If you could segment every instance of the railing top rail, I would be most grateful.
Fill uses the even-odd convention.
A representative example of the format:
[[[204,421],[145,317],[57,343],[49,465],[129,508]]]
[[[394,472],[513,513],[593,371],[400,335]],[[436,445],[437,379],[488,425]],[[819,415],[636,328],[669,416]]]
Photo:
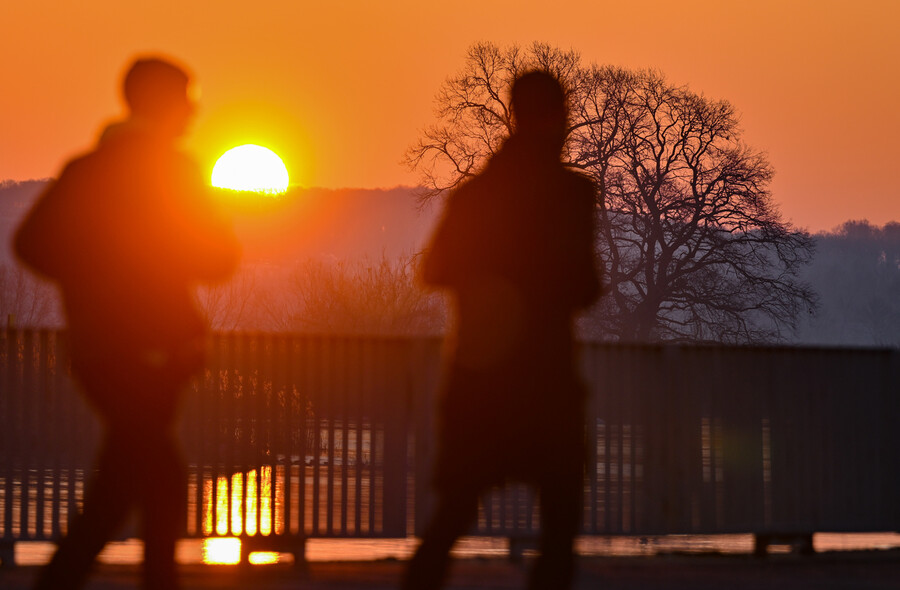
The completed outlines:
[[[577,343],[581,346],[594,349],[655,350],[707,350],[730,351],[774,351],[797,352],[802,351],[832,353],[838,352],[893,354],[900,355],[900,348],[887,346],[841,345],[798,343],[753,343],[747,344],[715,343],[634,342],[589,340],[579,339]],[[376,333],[271,331],[249,330],[238,331],[212,331],[209,337],[213,339],[238,339],[323,340],[338,341],[357,340],[375,342],[439,342],[445,339],[443,334],[394,334]],[[0,328],[0,339],[27,333],[65,335],[66,329],[40,327],[19,326]]]

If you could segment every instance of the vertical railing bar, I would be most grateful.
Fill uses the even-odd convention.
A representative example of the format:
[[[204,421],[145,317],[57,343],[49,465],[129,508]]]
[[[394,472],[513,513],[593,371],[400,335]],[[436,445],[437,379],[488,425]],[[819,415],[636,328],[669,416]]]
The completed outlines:
[[[252,425],[253,438],[252,443],[253,454],[251,458],[255,473],[256,531],[257,536],[262,535],[262,522],[263,500],[262,491],[263,485],[263,468],[268,462],[269,441],[268,437],[269,427],[266,421],[267,390],[266,385],[272,374],[266,372],[266,351],[267,337],[261,333],[254,333],[255,348],[254,353],[256,377],[254,388],[254,421]]]
[[[612,395],[599,395],[595,401],[596,405],[595,426],[596,438],[592,442],[593,451],[596,455],[596,459],[592,467],[595,471],[595,476],[597,484],[597,491],[593,506],[596,511],[596,528],[598,532],[609,533],[609,524],[607,519],[608,487],[608,474],[606,463],[607,440],[609,424],[609,399]],[[604,383],[605,390],[610,391],[615,387],[622,391],[624,385],[618,371],[615,375],[615,381],[610,382],[614,377],[604,372],[603,375],[608,379]],[[627,372],[629,368],[626,363],[628,359],[617,355],[614,362],[610,357],[606,359],[606,366],[612,366],[612,362],[618,363],[614,366],[620,367],[620,371]]]
[[[23,358],[23,390],[25,394],[23,399],[21,436],[24,442],[22,449],[23,453],[22,457],[20,509],[20,538],[31,538],[29,517],[30,513],[31,464],[34,460],[34,445],[30,444],[29,439],[35,431],[36,425],[32,422],[35,418],[34,402],[37,397],[35,381],[35,349],[34,332],[30,330],[23,330],[24,353]]]
[[[603,505],[605,485],[605,473],[601,465],[602,457],[601,452],[606,425],[605,418],[605,406],[608,396],[601,393],[610,391],[617,386],[617,381],[613,382],[613,376],[606,373],[604,369],[612,364],[613,360],[609,355],[609,351],[604,347],[603,352],[603,359],[599,361],[603,368],[601,374],[605,379],[598,379],[598,390],[594,399],[594,412],[592,418],[594,425],[594,437],[589,442],[593,459],[591,466],[592,476],[592,481],[595,482],[596,491],[592,500],[591,509],[594,513],[594,531],[599,534],[608,531],[605,527]],[[615,361],[622,367],[622,359],[616,357]],[[626,366],[623,370],[627,370]]]
[[[67,368],[65,364],[65,359],[62,353],[60,343],[61,337],[59,332],[55,332],[53,340],[54,360],[54,370],[52,374],[53,404],[54,416],[53,425],[53,432],[58,436],[63,430],[61,422],[63,414],[61,410],[63,389],[61,385],[67,373]],[[62,476],[63,472],[62,461],[63,452],[56,452],[54,455],[51,527],[50,536],[55,539],[61,535],[61,528],[60,524],[62,496]]]
[[[290,479],[292,450],[290,443],[291,431],[289,421],[289,411],[287,391],[287,366],[283,358],[284,343],[285,339],[284,335],[277,335],[272,340],[271,346],[272,382],[270,404],[270,429],[276,429],[271,436],[271,459],[272,465],[270,473],[270,514],[271,520],[270,535],[279,535],[278,523],[280,518],[281,525],[280,536],[290,537],[290,527],[286,518],[285,506],[289,498],[285,482]],[[284,459],[279,463],[277,455],[278,450],[282,452]],[[281,464],[282,476],[277,475]],[[279,495],[279,478],[281,482]]]
[[[240,434],[239,445],[235,445],[234,451],[236,459],[235,466],[239,469],[241,486],[237,517],[241,525],[241,535],[247,536],[248,524],[248,501],[249,475],[251,464],[250,454],[252,447],[252,438],[254,434],[255,382],[253,372],[255,368],[250,360],[253,355],[253,340],[249,333],[243,333],[238,336],[240,343],[240,360],[238,368],[241,377],[239,381],[240,385],[239,397],[235,397],[236,419],[235,427]],[[232,511],[235,504],[231,501]],[[235,495],[232,489],[231,498]]]
[[[275,429],[281,427],[281,419],[274,413],[278,405],[276,384],[278,384],[280,373],[276,373],[275,363],[276,345],[275,338],[270,334],[264,334],[264,363],[267,375],[266,402],[264,406],[265,414],[264,430],[267,434],[266,457],[266,463],[268,467],[268,510],[267,525],[270,536],[276,534],[276,517],[278,502],[278,490],[276,486],[276,479],[278,466],[277,455],[277,449],[281,446],[276,438]],[[267,498],[264,494],[261,498]]]
[[[239,337],[233,335],[227,339],[229,345],[224,356],[226,369],[228,376],[223,406],[226,414],[225,421],[227,428],[227,437],[220,443],[225,443],[225,474],[226,512],[227,524],[225,528],[228,534],[233,534],[233,497],[234,469],[236,465],[235,444],[238,433],[236,428],[237,394],[237,384],[240,371],[238,366],[241,359],[240,341]]]
[[[307,534],[306,529],[306,504],[307,496],[306,491],[307,469],[306,458],[312,451],[308,447],[308,432],[309,428],[308,403],[311,393],[311,372],[309,364],[311,353],[309,339],[292,336],[289,341],[291,344],[289,349],[291,360],[289,366],[294,367],[293,354],[297,354],[296,362],[300,364],[303,368],[302,374],[298,377],[292,368],[290,372],[292,385],[296,380],[301,382],[297,388],[297,392],[299,440],[300,447],[298,451],[299,462],[298,473],[297,534],[304,538]],[[293,384],[291,393],[293,397]]]
[[[213,434],[207,431],[209,421],[208,417],[214,413],[207,406],[215,386],[215,377],[218,373],[217,369],[218,359],[215,348],[216,338],[207,336],[206,343],[206,360],[202,372],[196,378],[197,390],[194,396],[193,404],[195,408],[194,418],[199,422],[193,425],[194,443],[197,454],[195,468],[197,485],[194,498],[196,509],[194,526],[198,536],[202,537],[206,534],[203,525],[206,512],[203,502],[205,485],[207,477],[213,478],[213,474],[209,472],[207,464],[209,460],[208,443]],[[215,522],[210,523],[214,528]]]
[[[224,405],[225,405],[228,393],[227,388],[231,378],[227,363],[228,351],[232,345],[233,336],[227,341],[225,335],[219,334],[214,337],[216,356],[215,372],[212,376],[213,380],[213,386],[210,391],[213,408],[212,412],[213,418],[211,425],[213,429],[211,440],[213,447],[211,454],[212,458],[211,511],[211,536],[218,536],[219,506],[219,481],[222,476],[227,448],[223,448],[222,439],[227,418]]]
[[[46,472],[46,449],[48,442],[47,437],[51,435],[45,420],[48,415],[52,418],[51,395],[48,381],[49,369],[48,357],[49,353],[49,332],[42,328],[39,332],[39,343],[38,394],[36,398],[38,402],[35,413],[35,420],[37,429],[33,431],[42,435],[35,442],[35,446],[38,450],[36,465],[38,479],[37,484],[37,503],[35,512],[36,538],[41,539],[46,538],[45,519],[45,502],[46,488],[45,484]]]
[[[275,510],[275,488],[272,484],[272,475],[277,467],[272,435],[273,428],[272,415],[272,407],[274,403],[274,375],[272,368],[273,343],[271,334],[259,332],[256,334],[259,348],[257,354],[260,360],[259,392],[261,393],[260,420],[258,424],[258,429],[262,434],[259,439],[262,446],[261,453],[257,452],[258,461],[257,484],[257,535],[263,535],[264,522],[270,536],[274,531],[273,517]],[[263,515],[263,508],[267,506],[267,517]]]
[[[253,390],[254,398],[254,420],[251,431],[253,436],[252,441],[253,456],[251,458],[255,472],[255,497],[256,507],[255,528],[257,537],[262,534],[262,487],[263,476],[262,472],[268,456],[269,444],[268,438],[269,426],[265,419],[267,394],[266,389],[266,380],[271,378],[271,373],[265,372],[267,355],[265,353],[268,341],[267,337],[261,333],[253,333],[253,340],[255,345],[253,349],[253,367],[256,373]],[[245,490],[249,488],[246,484]]]
[[[512,504],[510,514],[507,515],[507,526],[512,534],[517,534],[520,532],[520,524],[519,520],[520,506],[519,507],[522,495],[522,485],[517,484],[512,488],[511,498]]]
[[[585,353],[589,360],[589,373],[593,379],[586,382],[591,388],[588,393],[588,431],[587,442],[589,446],[588,458],[589,494],[588,510],[589,514],[589,532],[597,534],[599,530],[598,515],[598,498],[599,492],[597,466],[598,457],[597,446],[599,431],[598,427],[600,384],[608,382],[597,374],[602,371],[601,366],[605,368],[608,364],[608,359],[600,358],[601,349],[597,345],[585,346]],[[606,353],[606,347],[601,350]]]
[[[618,465],[617,472],[617,483],[618,497],[617,501],[618,517],[618,526],[620,531],[627,532],[627,524],[626,515],[627,507],[626,496],[627,492],[626,485],[626,475],[627,459],[626,455],[627,439],[626,432],[628,424],[626,424],[627,416],[626,409],[630,395],[626,393],[619,402],[618,409],[618,430],[617,461]]]
[[[282,528],[284,536],[289,537],[296,532],[292,527],[293,512],[292,514],[293,487],[292,483],[294,459],[294,425],[293,420],[294,398],[293,394],[295,381],[292,362],[289,355],[291,340],[289,336],[283,335],[278,339],[277,358],[277,363],[281,377],[281,385],[283,393],[282,442],[285,457],[284,464],[284,473],[282,486]]]
[[[386,357],[385,341],[379,340],[375,375],[373,377],[373,382],[376,386],[372,390],[371,404],[372,410],[371,458],[370,483],[370,530],[374,535],[380,532],[378,528],[379,516],[378,512],[379,478],[383,482],[383,474],[385,467],[384,446],[384,415],[385,411],[384,402],[385,389],[384,376]]]
[[[212,376],[212,386],[210,390],[211,414],[212,415],[210,445],[212,446],[210,454],[211,460],[211,493],[210,498],[211,536],[216,536],[218,532],[218,498],[219,494],[218,483],[224,459],[222,455],[224,451],[221,445],[222,431],[224,424],[224,412],[225,388],[228,377],[224,356],[224,335],[218,334],[213,338],[216,362]]]
[[[618,428],[616,407],[617,408],[619,401],[610,398],[606,416],[606,423],[604,435],[604,459],[605,493],[604,511],[605,511],[607,531],[611,533],[616,533],[620,532],[616,515],[615,485],[617,480],[613,477],[614,445],[615,434]],[[619,393],[624,396],[624,391]]]
[[[333,522],[334,512],[334,460],[335,430],[335,385],[337,369],[336,362],[336,349],[335,337],[331,335],[328,339],[328,345],[327,349],[329,353],[326,368],[329,380],[327,396],[327,414],[326,423],[327,427],[326,466],[326,533],[332,535],[334,531]]]
[[[238,418],[240,422],[241,446],[237,449],[240,453],[241,485],[241,491],[238,517],[241,523],[241,534],[248,537],[249,519],[249,485],[251,466],[255,468],[258,463],[254,451],[256,440],[256,422],[258,418],[256,403],[258,395],[258,364],[254,364],[256,346],[259,342],[249,333],[243,333],[241,337],[242,345],[242,361],[240,367],[242,376]],[[259,507],[257,504],[256,509],[258,514]]]
[[[613,512],[611,508],[612,500],[612,483],[610,462],[614,398],[614,395],[605,395],[599,401],[599,405],[603,410],[599,413],[603,416],[602,429],[598,423],[598,435],[597,452],[602,454],[597,461],[602,467],[602,480],[597,482],[602,487],[598,492],[598,506],[599,518],[603,531],[607,533],[613,533]],[[632,368],[632,355],[625,354],[620,360],[623,364],[622,372],[627,374]],[[620,386],[615,396],[621,395],[630,385],[629,381],[624,382],[616,381]]]
[[[325,341],[323,336],[317,336],[314,342],[315,358],[311,368],[314,373],[316,385],[316,396],[313,414],[314,418],[315,438],[316,449],[313,458],[313,509],[312,513],[313,521],[313,534],[321,534],[320,526],[321,476],[322,432],[322,424],[326,394],[324,390],[325,356]]]
[[[685,503],[685,508],[683,512],[685,529],[692,532],[696,530],[694,522],[695,510],[692,489],[694,482],[692,466],[694,458],[692,434],[696,426],[694,422],[694,414],[693,409],[698,405],[698,387],[692,385],[684,394],[680,418],[676,424],[679,437],[677,448],[683,450],[679,457],[682,473],[681,492]],[[667,346],[666,350],[669,355],[677,355],[677,360],[674,366],[681,366],[688,355],[687,351],[673,346]],[[679,385],[684,385],[684,381],[680,381]],[[724,361],[721,357],[715,360]]]
[[[205,488],[207,476],[211,482],[209,501],[211,505],[209,512],[211,533],[215,528],[215,505],[216,469],[215,465],[217,461],[216,442],[218,438],[218,404],[214,402],[221,378],[218,339],[215,335],[210,335],[207,340],[208,351],[207,355],[209,372],[206,382],[206,386],[200,394],[200,406],[201,426],[197,429],[198,443],[200,468],[202,474],[201,487]],[[203,525],[203,520],[207,514],[207,509],[202,503],[204,495],[200,495],[202,515],[199,523],[204,537],[208,534]]]
[[[9,328],[0,328],[0,385],[3,385],[0,389],[0,443],[7,453],[11,452],[11,442],[9,438],[9,422],[11,418],[10,405],[14,390],[12,385],[11,372],[12,363],[10,354],[8,350],[11,337]],[[11,515],[6,513],[11,506],[11,490],[10,486],[11,472],[9,457],[6,461],[0,462],[0,478],[2,482],[3,512],[0,516],[0,538],[5,539],[12,538],[10,521]]]
[[[66,530],[68,531],[70,523],[77,513],[78,509],[77,505],[78,501],[77,496],[78,464],[76,452],[69,453],[70,461],[69,472],[67,481],[68,487],[67,497]],[[67,432],[66,440],[76,440],[81,441],[84,432],[80,420],[76,419],[67,421]],[[67,396],[68,416],[77,415],[76,399],[74,395]],[[69,351],[70,342],[67,339],[66,343],[67,360],[71,375],[71,358]],[[81,451],[81,444],[73,445],[74,449]],[[70,390],[70,394],[75,393]]]
[[[225,483],[222,490],[226,496],[225,504],[226,534],[230,531],[231,522],[230,503],[231,468],[228,464],[230,460],[233,445],[230,441],[234,435],[233,426],[231,422],[231,403],[234,375],[233,364],[235,341],[234,335],[227,336],[223,335],[221,352],[222,366],[219,379],[219,394],[216,401],[219,409],[219,419],[216,425],[216,475],[213,487],[215,496],[214,511],[214,529],[218,535],[219,510],[220,500],[219,480],[224,477]]]
[[[626,397],[625,417],[628,427],[628,438],[627,436],[628,450],[627,458],[628,466],[627,495],[628,501],[626,519],[629,534],[635,532],[636,519],[635,517],[637,501],[637,463],[636,459],[637,451],[637,423],[635,408],[636,398],[635,391]]]
[[[10,459],[4,479],[4,536],[15,538],[17,533],[14,529],[13,522],[14,511],[13,506],[15,463],[14,458],[18,457],[20,443],[16,427],[17,417],[16,405],[21,396],[21,389],[16,383],[19,370],[18,365],[18,332],[8,327],[5,332],[6,348],[6,385],[4,389],[7,393],[3,397],[7,399],[3,432],[5,436],[5,447],[10,454]]]
[[[349,389],[356,380],[354,376],[356,367],[352,364],[353,360],[350,352],[354,341],[348,338],[342,341],[342,352],[340,365],[344,369],[339,373],[342,377],[339,382],[342,405],[341,415],[342,419],[342,433],[341,440],[342,444],[341,455],[341,494],[340,531],[342,535],[347,535],[348,513],[348,500],[349,480],[348,476],[349,442]]]
[[[246,334],[241,334],[236,337],[235,373],[237,377],[234,382],[236,387],[232,393],[231,402],[232,415],[231,430],[236,436],[231,440],[230,451],[228,501],[230,535],[236,535],[233,526],[236,515],[241,528],[240,534],[246,534],[246,504],[247,476],[246,452],[243,447],[247,445],[247,421],[243,418],[249,414],[247,401],[249,376],[247,359],[248,351]],[[239,504],[236,508],[234,504],[236,472],[240,474],[241,487]]]
[[[257,524],[251,521],[249,511],[251,498],[249,493],[251,471],[258,471],[258,462],[256,454],[258,416],[257,411],[257,405],[259,378],[258,364],[255,364],[258,341],[252,333],[243,333],[241,338],[244,344],[243,349],[243,361],[241,365],[241,371],[243,376],[238,416],[240,421],[242,438],[242,443],[239,448],[242,486],[239,517],[242,524],[242,535],[248,536],[249,526]],[[254,485],[259,484],[254,473]],[[256,508],[257,514],[259,509],[257,504]]]
[[[369,381],[372,385],[365,393],[365,406],[368,419],[369,435],[368,489],[367,501],[368,505],[367,517],[368,521],[368,532],[371,537],[376,533],[376,523],[375,516],[376,504],[375,500],[377,483],[376,474],[378,464],[377,429],[376,403],[375,398],[381,390],[381,385],[378,381],[379,369],[383,360],[379,356],[382,350],[380,341],[372,343],[370,365],[372,369],[372,374]]]
[[[354,434],[356,439],[355,446],[355,466],[354,521],[354,529],[356,536],[361,536],[362,522],[361,510],[362,506],[362,489],[363,475],[362,467],[363,455],[362,434],[364,426],[364,415],[363,406],[364,394],[369,375],[368,375],[366,362],[369,339],[364,339],[359,344],[357,351],[359,370],[355,399],[356,417]]]
[[[246,485],[246,470],[244,446],[247,440],[247,427],[244,418],[247,414],[246,404],[248,387],[247,360],[247,348],[244,334],[235,334],[235,347],[232,388],[229,400],[230,406],[230,418],[229,431],[233,434],[228,438],[230,458],[228,464],[228,498],[229,520],[229,534],[235,536],[235,519],[240,525],[241,534],[245,533],[245,522],[243,506],[245,502]],[[234,500],[238,481],[240,481],[240,490],[237,506]]]

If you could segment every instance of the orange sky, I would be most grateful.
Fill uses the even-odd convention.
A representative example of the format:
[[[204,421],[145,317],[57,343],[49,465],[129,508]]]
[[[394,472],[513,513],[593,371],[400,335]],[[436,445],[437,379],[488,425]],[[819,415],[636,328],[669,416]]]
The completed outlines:
[[[768,152],[778,174],[772,188],[786,218],[816,232],[849,219],[867,218],[877,224],[900,219],[900,189],[895,178],[900,154],[900,1],[750,0],[741,3],[724,0],[577,2],[380,0],[334,2],[205,0],[81,1],[18,0],[2,2],[0,46],[0,180],[51,177],[68,157],[90,146],[101,124],[121,111],[117,87],[124,66],[134,54],[159,51],[179,58],[192,67],[202,87],[202,109],[188,144],[208,170],[224,149],[250,141],[268,146],[283,156],[296,184],[327,187],[383,187],[416,183],[416,176],[399,165],[403,150],[432,119],[433,97],[445,77],[461,67],[465,49],[475,41],[527,44],[536,40],[579,50],[586,61],[661,69],[674,82],[732,102],[742,114],[745,141]]]

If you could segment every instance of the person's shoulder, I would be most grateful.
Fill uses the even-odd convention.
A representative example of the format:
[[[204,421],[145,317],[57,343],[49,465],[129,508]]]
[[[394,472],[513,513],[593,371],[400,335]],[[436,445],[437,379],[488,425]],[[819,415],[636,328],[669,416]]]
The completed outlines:
[[[58,184],[62,181],[67,181],[78,178],[90,173],[97,165],[98,161],[102,158],[102,154],[98,153],[98,149],[93,149],[80,153],[74,156],[66,162],[58,175],[54,185]]]
[[[485,187],[485,180],[482,174],[478,174],[469,177],[463,180],[447,194],[447,206],[463,204],[480,200],[480,197],[484,191]]]
[[[594,184],[592,180],[582,172],[568,167],[564,167],[563,170],[564,177],[574,186],[580,189],[594,191]]]
[[[575,199],[592,202],[595,200],[596,190],[594,182],[581,172],[568,168],[564,168],[563,174],[567,185],[567,192],[572,195]]]

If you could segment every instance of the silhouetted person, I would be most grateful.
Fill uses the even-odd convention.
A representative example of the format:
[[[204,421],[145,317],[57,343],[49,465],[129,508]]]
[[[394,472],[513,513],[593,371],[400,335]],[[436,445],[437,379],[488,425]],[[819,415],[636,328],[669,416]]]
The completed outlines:
[[[189,76],[177,65],[156,58],[136,60],[124,79],[124,95],[129,117],[107,128],[93,151],[68,163],[60,176],[39,199],[15,236],[16,254],[33,269],[59,283],[66,311],[72,370],[106,428],[95,476],[88,484],[82,514],[76,518],[49,565],[41,572],[36,586],[41,590],[82,587],[98,553],[135,507],[140,513],[145,544],[144,583],[147,589],[177,588],[174,558],[175,541],[184,526],[186,480],[173,426],[182,387],[203,362],[205,323],[196,308],[191,290],[196,281],[224,279],[233,271],[239,252],[234,234],[215,207],[198,167],[177,148],[177,140],[185,131],[195,108],[189,97]]]
[[[593,302],[601,289],[594,261],[594,190],[589,180],[563,167],[560,160],[566,131],[567,113],[563,89],[553,75],[532,71],[516,79],[511,92],[515,131],[481,173],[451,194],[423,264],[424,282],[450,291],[456,307],[456,323],[439,411],[439,444],[434,483],[438,497],[436,511],[402,583],[405,590],[438,588],[444,580],[452,544],[474,524],[480,494],[510,479],[533,484],[540,492],[541,523],[540,554],[530,575],[529,588],[567,588],[573,574],[573,541],[580,523],[584,457],[584,391],[574,366],[572,325],[575,312]]]

